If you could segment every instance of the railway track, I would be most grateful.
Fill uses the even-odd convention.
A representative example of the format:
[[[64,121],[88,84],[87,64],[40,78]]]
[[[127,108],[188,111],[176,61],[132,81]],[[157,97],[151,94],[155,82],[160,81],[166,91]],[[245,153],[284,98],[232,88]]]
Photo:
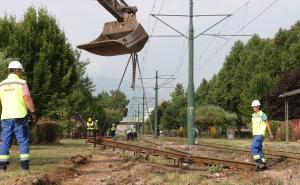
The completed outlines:
[[[265,149],[264,150],[265,155],[269,157],[284,158],[294,161],[295,160],[300,161],[300,153],[294,152],[279,151],[275,150]],[[250,150],[240,148],[236,148],[230,147],[224,145],[218,144],[209,143],[205,142],[201,142],[197,144],[196,145],[200,146],[214,148],[229,151],[248,153],[250,153]],[[152,142],[144,139],[143,141],[154,144],[158,145],[163,146],[162,144],[156,142]],[[167,147],[171,149],[173,148],[169,147]],[[174,148],[173,150],[175,150]]]
[[[103,145],[105,147],[110,147],[114,149],[112,150],[118,149],[130,151],[132,151],[136,154],[139,154],[148,156],[150,155],[164,157],[164,158],[176,160],[178,164],[187,163],[202,165],[209,165],[207,166],[216,165],[221,165],[224,167],[226,167],[234,169],[240,169],[253,170],[255,169],[255,165],[251,163],[237,161],[218,159],[217,158],[203,157],[192,155],[188,153],[168,147],[168,150],[173,150],[171,151],[160,150],[155,147],[151,148],[152,147],[147,147],[131,144],[110,139],[101,138],[97,138],[96,140],[97,144]],[[93,139],[92,141],[89,142],[93,142]]]

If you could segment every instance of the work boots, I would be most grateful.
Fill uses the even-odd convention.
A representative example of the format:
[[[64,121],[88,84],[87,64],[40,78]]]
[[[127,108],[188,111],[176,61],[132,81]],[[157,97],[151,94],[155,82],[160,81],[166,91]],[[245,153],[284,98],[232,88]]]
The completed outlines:
[[[24,161],[20,161],[20,165],[22,170],[27,171],[29,170],[29,160],[22,160]]]
[[[5,172],[7,169],[7,165],[8,167],[9,162],[0,162],[0,172]]]
[[[257,159],[256,161],[255,159],[256,166],[256,170],[263,171],[261,170],[266,170],[267,169],[267,165],[265,161],[264,163],[261,159]]]

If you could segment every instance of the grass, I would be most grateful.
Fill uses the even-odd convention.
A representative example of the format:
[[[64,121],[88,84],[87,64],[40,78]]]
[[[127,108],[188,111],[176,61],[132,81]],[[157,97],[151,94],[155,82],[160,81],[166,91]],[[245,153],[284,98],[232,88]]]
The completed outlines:
[[[85,146],[85,140],[80,139],[76,140],[68,139],[62,139],[59,144],[47,145],[30,145],[30,173],[26,174],[20,170],[19,161],[19,153],[18,146],[13,146],[10,151],[10,164],[8,170],[4,173],[0,173],[0,183],[4,181],[8,178],[16,177],[44,172],[52,171],[56,169],[63,169],[69,167],[65,160],[69,160],[73,156],[80,154],[81,155],[90,155],[93,151],[93,147],[89,146]]]
[[[204,142],[202,143],[207,143],[218,144],[235,148],[240,148],[245,149],[250,151],[250,148],[252,141],[251,139],[221,139],[199,138],[195,138],[198,143]],[[281,150],[289,152],[296,152],[300,150],[300,142],[289,142],[288,144],[283,141],[269,141],[267,140],[263,142],[264,148],[264,149],[277,150]],[[159,136],[158,141],[170,141],[177,142],[183,144],[187,144],[187,138],[169,137],[160,137]],[[147,138],[145,139],[153,138],[150,136],[141,136],[141,138]]]

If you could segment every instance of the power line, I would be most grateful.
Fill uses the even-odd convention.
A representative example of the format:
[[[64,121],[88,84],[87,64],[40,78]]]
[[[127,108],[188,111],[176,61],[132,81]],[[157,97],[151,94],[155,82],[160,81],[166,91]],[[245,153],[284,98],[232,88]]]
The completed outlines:
[[[218,33],[221,33],[222,31],[228,23],[231,18],[235,18],[236,13],[237,13],[243,9],[243,8],[248,6],[248,4],[253,0],[249,0],[243,4],[233,12],[231,17],[228,19],[227,20],[223,26],[221,28]],[[217,37],[215,37],[208,45],[201,54],[197,58],[195,62],[196,65],[197,63],[209,49],[213,44],[216,40]],[[179,78],[180,80],[184,74],[185,74],[183,70],[178,76],[178,80],[179,82]]]
[[[146,66],[148,53],[150,45],[151,38],[151,36],[147,42],[147,44],[144,56],[143,57],[143,72]],[[150,35],[153,35],[155,29],[157,24],[157,21],[155,21],[155,22]],[[160,13],[164,4],[164,1],[166,0],[162,0],[162,3],[161,4],[158,12]],[[149,25],[150,23],[150,14],[149,16]],[[152,11],[154,11],[154,5],[153,6]],[[156,2],[156,0],[155,0],[154,4],[155,4]]]
[[[235,34],[238,34],[239,33],[253,22],[264,13],[271,8],[274,4],[278,2],[280,0],[274,0],[273,2],[269,4],[266,8],[249,21],[248,23],[238,30]],[[216,54],[226,46],[229,42],[230,41],[235,37],[231,36],[225,43],[214,52],[215,53],[211,55],[197,70],[198,72],[201,68],[201,67],[205,66],[208,62],[209,61],[216,56]]]

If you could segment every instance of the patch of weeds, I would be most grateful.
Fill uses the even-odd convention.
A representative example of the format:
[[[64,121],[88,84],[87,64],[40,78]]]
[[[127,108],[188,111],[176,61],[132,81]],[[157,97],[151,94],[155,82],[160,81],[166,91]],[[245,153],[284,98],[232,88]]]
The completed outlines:
[[[223,167],[222,163],[221,165],[213,165],[208,167],[208,172],[212,174],[213,174],[217,173],[222,172],[223,168]]]
[[[166,174],[166,172],[157,170],[158,171],[154,171],[153,174],[157,176],[162,176]]]

